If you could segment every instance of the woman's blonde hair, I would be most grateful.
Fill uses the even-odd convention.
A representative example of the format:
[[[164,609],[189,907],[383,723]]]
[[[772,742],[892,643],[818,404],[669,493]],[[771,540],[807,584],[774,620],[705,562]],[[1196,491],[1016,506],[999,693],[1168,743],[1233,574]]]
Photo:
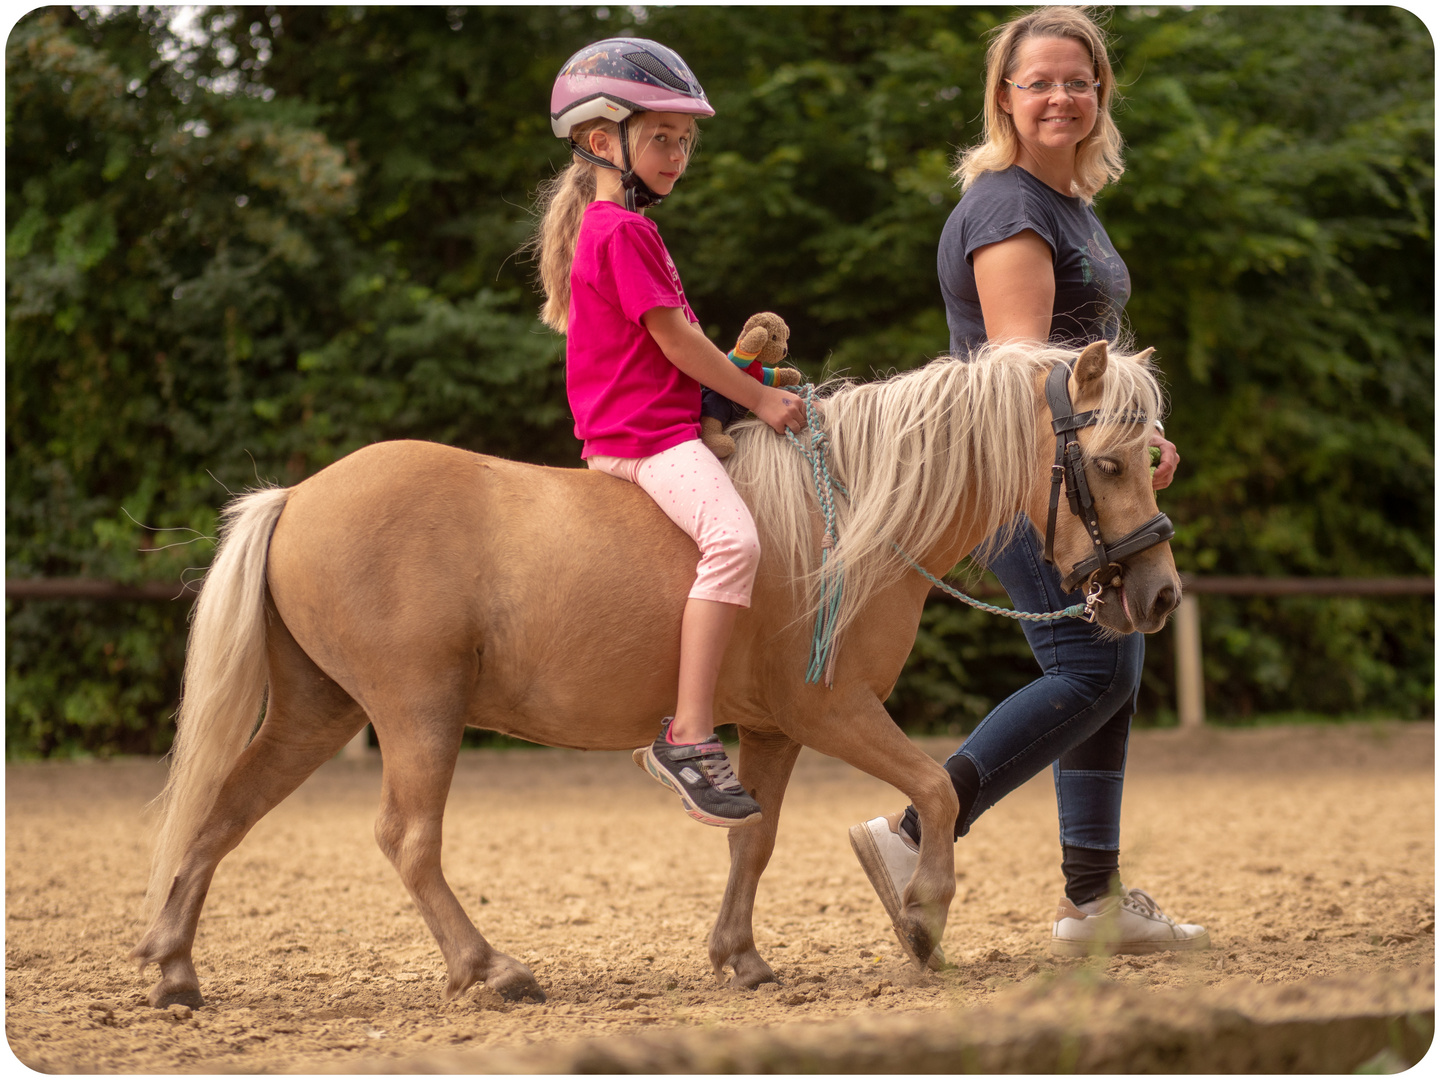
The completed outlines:
[[[571,297],[570,275],[579,234],[587,206],[596,198],[598,165],[573,154],[570,163],[539,188],[535,210],[538,220],[533,234],[522,250],[530,253],[537,264],[537,281],[545,296],[540,318],[545,325],[562,334],[568,331],[568,310]],[[619,124],[605,119],[594,119],[574,126],[571,136],[575,143],[586,146],[591,131],[604,130],[618,138]],[[641,124],[628,125],[632,160],[640,151]],[[698,135],[698,127],[692,119],[690,138],[691,155]]]
[[[1034,38],[1060,38],[1078,41],[1090,54],[1099,86],[1096,127],[1077,145],[1073,193],[1089,203],[1097,191],[1123,175],[1122,140],[1111,114],[1115,82],[1103,30],[1079,7],[1043,7],[997,27],[987,50],[982,142],[958,154],[952,174],[964,191],[984,172],[1005,170],[1017,162],[1020,145],[1013,119],[999,104],[1004,78],[1013,72],[1022,43]]]

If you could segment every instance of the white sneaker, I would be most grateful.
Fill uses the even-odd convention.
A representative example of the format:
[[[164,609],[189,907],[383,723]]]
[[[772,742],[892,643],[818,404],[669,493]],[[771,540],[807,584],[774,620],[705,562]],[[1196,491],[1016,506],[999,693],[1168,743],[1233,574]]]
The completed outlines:
[[[1210,947],[1208,932],[1203,926],[1177,923],[1163,912],[1150,895],[1138,888],[1123,890],[1120,896],[1108,895],[1078,906],[1062,897],[1053,927],[1050,953],[1068,956],[1135,954],[1206,949]]]
[[[896,925],[903,910],[902,899],[905,889],[918,865],[919,847],[899,826],[904,810],[891,815],[878,817],[851,827],[849,833],[852,848],[883,905],[906,955],[912,955],[906,939]],[[938,942],[926,964],[932,970],[941,970],[947,963]]]

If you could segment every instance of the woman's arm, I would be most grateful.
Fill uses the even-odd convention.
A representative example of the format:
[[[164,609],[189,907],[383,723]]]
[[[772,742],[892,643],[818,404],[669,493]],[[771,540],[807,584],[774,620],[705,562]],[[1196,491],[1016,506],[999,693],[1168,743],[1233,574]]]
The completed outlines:
[[[797,396],[772,387],[767,387],[739,369],[686,316],[682,308],[658,307],[648,310],[640,320],[672,364],[696,381],[747,408],[777,431],[782,432],[787,428],[799,433],[806,425],[803,404]]]
[[[1047,340],[1050,333],[1055,293],[1053,256],[1049,245],[1033,230],[1025,230],[1014,237],[976,249],[973,256],[974,273],[988,340]],[[1176,446],[1157,432],[1150,443],[1161,448],[1161,460],[1152,477],[1152,487],[1157,491],[1170,485],[1180,460]]]
[[[973,252],[972,263],[987,339],[991,341],[1018,340],[1047,341],[1050,335],[1055,295],[1053,254],[1048,244],[1034,231],[1028,229],[1002,241],[980,247]]]

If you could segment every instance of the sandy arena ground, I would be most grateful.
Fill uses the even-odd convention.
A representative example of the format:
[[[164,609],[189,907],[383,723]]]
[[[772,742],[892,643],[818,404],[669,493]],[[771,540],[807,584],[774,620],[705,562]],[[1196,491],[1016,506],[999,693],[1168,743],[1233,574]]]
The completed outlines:
[[[978,1005],[1084,968],[1129,990],[1153,991],[1295,982],[1318,976],[1434,968],[1434,726],[1367,723],[1363,726],[1140,732],[1132,739],[1121,860],[1126,883],[1147,888],[1172,915],[1208,925],[1215,947],[1205,954],[1084,960],[1053,959],[1046,950],[1050,917],[1062,892],[1053,793],[1047,772],[991,811],[956,849],[957,892],[943,945],[955,967],[931,975],[906,963],[845,836],[849,824],[904,805],[892,788],[808,750],[796,765],[775,854],[757,897],[756,942],[783,982],[746,993],[713,985],[704,948],[728,871],[724,833],[685,819],[675,798],[639,772],[626,755],[540,750],[466,752],[455,775],[446,822],[445,868],[453,888],[491,943],[527,963],[550,994],[546,1004],[507,1004],[482,987],[446,1004],[440,953],[372,836],[381,762],[332,761],[259,825],[217,871],[194,953],[207,1005],[156,1012],[144,1003],[157,970],[138,975],[124,957],[138,939],[147,850],[140,809],[160,788],[164,768],[153,761],[10,765],[6,774],[6,1031],[18,1060],[41,1072],[154,1073],[347,1070],[459,1051],[481,1051],[684,1027],[710,1030],[838,1020],[887,1009],[910,1014]],[[950,743],[924,742],[940,758]]]

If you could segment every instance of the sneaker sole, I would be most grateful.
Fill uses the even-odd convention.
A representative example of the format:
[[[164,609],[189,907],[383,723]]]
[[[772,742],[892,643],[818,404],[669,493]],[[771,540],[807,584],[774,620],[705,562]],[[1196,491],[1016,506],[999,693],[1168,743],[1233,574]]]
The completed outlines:
[[[875,891],[892,923],[892,928],[905,954],[935,972],[947,966],[943,952],[937,944],[928,960],[922,961],[913,951],[898,927],[902,899],[896,894],[882,856],[866,823],[862,823],[851,827],[849,833],[850,842],[855,855]]]
[[[1093,955],[1144,955],[1163,952],[1183,952],[1205,950],[1211,947],[1208,930],[1193,938],[1107,943],[1056,938],[1052,937],[1049,949],[1050,954],[1071,957],[1087,957]]]
[[[741,819],[723,818],[707,813],[695,804],[684,789],[676,785],[654,760],[653,756],[648,748],[632,751],[632,759],[653,778],[677,794],[681,798],[683,809],[692,819],[707,825],[725,828],[733,828],[747,825],[760,821],[764,815],[760,812],[754,812]]]

